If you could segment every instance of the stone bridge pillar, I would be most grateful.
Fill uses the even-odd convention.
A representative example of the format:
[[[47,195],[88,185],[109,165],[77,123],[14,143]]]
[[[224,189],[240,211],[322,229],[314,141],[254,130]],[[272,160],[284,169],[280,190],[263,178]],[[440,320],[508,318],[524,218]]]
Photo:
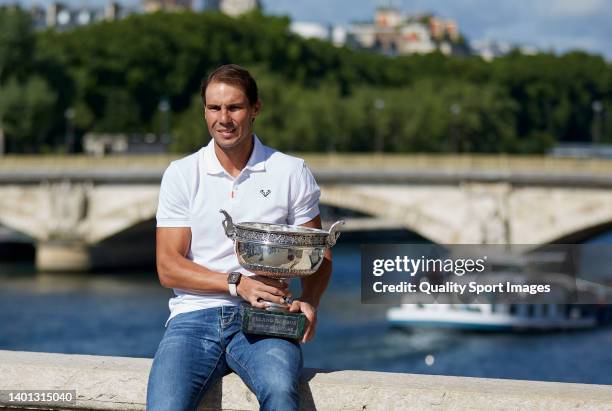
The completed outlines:
[[[36,246],[36,266],[38,271],[45,272],[81,272],[88,271],[91,267],[91,258],[88,245],[83,243],[73,242],[51,241],[39,241]]]
[[[36,266],[39,271],[73,272],[86,271],[91,268],[91,262],[88,243],[83,228],[89,212],[89,195],[93,188],[90,184],[83,183],[79,184],[73,184],[69,182],[63,182],[52,184],[43,184],[43,189],[48,197],[47,210],[45,218],[47,230],[45,238],[38,239],[36,249]]]

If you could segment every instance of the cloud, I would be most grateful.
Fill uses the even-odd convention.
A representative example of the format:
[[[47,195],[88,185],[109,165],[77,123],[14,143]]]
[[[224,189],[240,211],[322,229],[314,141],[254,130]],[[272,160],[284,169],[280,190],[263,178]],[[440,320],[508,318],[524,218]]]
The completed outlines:
[[[555,17],[586,17],[593,16],[605,11],[610,8],[610,0],[540,0],[538,3],[540,13],[554,18]]]

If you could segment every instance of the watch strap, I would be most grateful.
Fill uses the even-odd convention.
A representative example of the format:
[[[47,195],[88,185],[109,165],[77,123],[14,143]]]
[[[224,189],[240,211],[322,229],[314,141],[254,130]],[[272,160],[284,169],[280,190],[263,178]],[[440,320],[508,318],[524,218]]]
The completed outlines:
[[[228,276],[228,287],[230,295],[236,297],[238,296],[237,287],[242,275],[240,272],[230,272]]]

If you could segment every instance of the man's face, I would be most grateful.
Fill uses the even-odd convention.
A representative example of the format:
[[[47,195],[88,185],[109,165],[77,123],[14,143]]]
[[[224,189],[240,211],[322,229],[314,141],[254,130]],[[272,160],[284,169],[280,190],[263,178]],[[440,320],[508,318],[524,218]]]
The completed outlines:
[[[225,83],[213,82],[208,85],[205,94],[205,99],[206,103],[204,113],[208,128],[210,134],[220,148],[225,149],[229,149],[240,147],[244,144],[248,144],[252,131],[252,126],[253,120],[259,113],[261,103],[259,101],[251,107],[247,97],[241,89]]]

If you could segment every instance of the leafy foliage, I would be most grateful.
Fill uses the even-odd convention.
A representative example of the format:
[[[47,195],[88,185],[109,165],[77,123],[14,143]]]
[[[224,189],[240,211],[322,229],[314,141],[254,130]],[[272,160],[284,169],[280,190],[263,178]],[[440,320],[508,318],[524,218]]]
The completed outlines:
[[[48,132],[51,123],[52,109],[56,102],[56,96],[45,81],[39,77],[31,77],[24,83],[20,83],[16,79],[12,79],[0,88],[0,116],[5,133],[12,137],[9,148],[19,151],[37,152],[44,136]]]
[[[326,42],[302,39],[289,33],[289,19],[252,13],[235,19],[218,13],[159,13],[132,16],[121,21],[98,23],[66,32],[46,31],[34,35],[27,14],[16,7],[0,7],[0,120],[13,150],[36,150],[35,144],[55,145],[68,126],[63,114],[69,108],[75,109],[74,123],[78,136],[89,130],[104,132],[156,132],[159,128],[159,102],[167,96],[172,110],[172,150],[185,152],[198,148],[209,139],[203,117],[199,89],[201,78],[218,65],[231,62],[247,66],[257,78],[264,108],[254,127],[266,143],[285,150],[318,151],[472,152],[538,153],[559,141],[591,141],[595,133],[603,143],[612,141],[609,110],[612,105],[612,67],[602,57],[576,52],[560,56],[545,54],[530,56],[514,53],[489,63],[477,58],[448,58],[439,53],[391,58],[368,52],[337,48]],[[604,109],[598,118],[592,102],[600,101]],[[16,106],[29,115],[15,119]]]
[[[22,78],[27,74],[35,43],[34,34],[32,30],[32,23],[29,15],[17,7],[13,6],[0,7],[0,50],[0,82],[4,82],[9,78],[15,76]]]

